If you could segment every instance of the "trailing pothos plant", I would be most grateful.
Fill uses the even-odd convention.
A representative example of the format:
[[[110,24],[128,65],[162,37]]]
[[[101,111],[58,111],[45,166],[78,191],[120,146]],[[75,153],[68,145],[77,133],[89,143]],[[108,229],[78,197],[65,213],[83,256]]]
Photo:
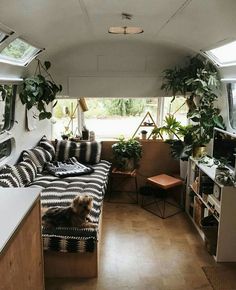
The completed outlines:
[[[191,125],[190,127],[186,127],[187,131],[183,132],[182,137],[177,140],[170,141],[172,149],[172,156],[187,159],[189,153],[191,156],[192,148],[208,144],[213,136],[213,131],[214,127],[225,128],[223,121],[223,118],[220,114],[220,110],[215,107],[215,101],[217,100],[220,87],[220,77],[217,68],[207,59],[200,55],[197,55],[189,59],[188,63],[183,67],[165,70],[163,73],[163,82],[161,89],[171,92],[174,99],[178,94],[186,97],[186,102],[189,107],[189,110],[187,116],[190,121]]]
[[[36,107],[39,112],[38,116],[39,120],[48,119],[52,118],[52,113],[47,110],[47,106],[56,99],[56,94],[62,91],[62,86],[55,83],[49,71],[51,64],[49,61],[45,61],[43,65],[39,59],[38,61],[35,73],[33,76],[25,78],[23,84],[23,88],[19,95],[22,103],[26,105],[27,110],[29,110],[33,107]],[[53,107],[55,106],[57,102],[53,103]]]

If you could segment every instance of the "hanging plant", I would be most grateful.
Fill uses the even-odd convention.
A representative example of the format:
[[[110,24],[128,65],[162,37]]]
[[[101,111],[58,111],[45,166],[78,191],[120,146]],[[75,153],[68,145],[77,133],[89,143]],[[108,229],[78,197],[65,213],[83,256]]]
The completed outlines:
[[[21,90],[20,95],[20,99],[23,105],[26,105],[26,109],[29,110],[33,107],[36,107],[39,112],[39,116],[34,116],[39,118],[39,120],[48,119],[52,118],[52,113],[48,111],[46,107],[55,100],[57,93],[62,91],[62,86],[56,84],[48,70],[51,66],[51,63],[49,61],[45,61],[43,65],[39,59],[38,61],[36,69],[34,76],[24,79],[22,92]],[[55,106],[57,102],[53,103],[53,107]]]

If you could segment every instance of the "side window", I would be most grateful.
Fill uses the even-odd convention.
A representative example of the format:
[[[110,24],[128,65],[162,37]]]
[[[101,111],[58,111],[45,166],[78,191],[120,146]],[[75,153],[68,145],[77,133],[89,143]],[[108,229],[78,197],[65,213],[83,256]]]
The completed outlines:
[[[14,123],[14,113],[15,103],[16,89],[16,85],[0,85],[0,134],[3,132],[11,129]]]
[[[13,148],[12,143],[13,140],[11,139],[9,139],[1,143],[0,144],[0,161],[5,158],[9,156],[10,156],[11,153]]]
[[[188,112],[188,108],[186,102],[186,98],[181,96],[179,96],[174,99],[171,97],[164,97],[163,100],[163,116],[162,121],[164,121],[165,116],[168,114],[173,114],[177,120],[178,121],[184,126],[188,124],[187,114]]]
[[[227,85],[228,100],[229,108],[229,118],[230,124],[232,128],[236,129],[236,83],[230,83],[228,84]]]

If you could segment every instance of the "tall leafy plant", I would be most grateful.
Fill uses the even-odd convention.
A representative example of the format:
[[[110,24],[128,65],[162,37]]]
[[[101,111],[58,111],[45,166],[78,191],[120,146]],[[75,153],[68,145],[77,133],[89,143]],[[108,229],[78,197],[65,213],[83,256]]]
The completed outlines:
[[[55,100],[57,93],[62,92],[62,86],[56,84],[49,72],[51,65],[50,61],[45,61],[43,65],[39,59],[37,66],[34,76],[29,77],[24,79],[22,92],[21,90],[20,95],[20,99],[22,103],[26,105],[27,110],[29,110],[33,107],[36,107],[39,112],[39,117],[38,115],[39,120],[48,119],[52,118],[52,113],[49,111],[47,111],[47,105],[48,105]],[[56,102],[52,105],[55,106]]]
[[[197,55],[188,59],[188,63],[184,66],[180,68],[176,68],[165,70],[163,73],[163,83],[161,88],[166,91],[170,91],[174,97],[178,94],[186,96],[186,101],[189,107],[189,110],[187,116],[189,118],[191,125],[182,135],[182,140],[170,142],[173,150],[176,147],[175,157],[182,155],[183,151],[191,154],[191,147],[203,145],[207,145],[213,136],[213,131],[214,127],[224,128],[223,118],[220,114],[220,110],[215,107],[215,101],[217,100],[220,87],[220,77],[217,68],[207,59],[200,55]],[[185,159],[188,154],[184,154]],[[187,138],[188,142],[183,141]],[[181,154],[177,154],[178,150]],[[186,152],[186,145],[188,149]]]

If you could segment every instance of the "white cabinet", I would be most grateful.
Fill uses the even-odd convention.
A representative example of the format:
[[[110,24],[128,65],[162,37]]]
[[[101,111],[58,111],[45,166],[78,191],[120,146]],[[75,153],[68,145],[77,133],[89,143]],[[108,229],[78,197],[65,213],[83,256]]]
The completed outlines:
[[[215,218],[218,229],[215,242],[217,246],[214,255],[217,262],[236,262],[236,188],[232,186],[224,186],[215,182],[215,165],[211,166],[204,164],[199,164],[197,160],[190,158],[188,166],[188,175],[186,197],[185,208],[188,215],[197,229],[202,238],[206,241],[206,236],[203,231],[200,222],[205,217],[211,215]]]

